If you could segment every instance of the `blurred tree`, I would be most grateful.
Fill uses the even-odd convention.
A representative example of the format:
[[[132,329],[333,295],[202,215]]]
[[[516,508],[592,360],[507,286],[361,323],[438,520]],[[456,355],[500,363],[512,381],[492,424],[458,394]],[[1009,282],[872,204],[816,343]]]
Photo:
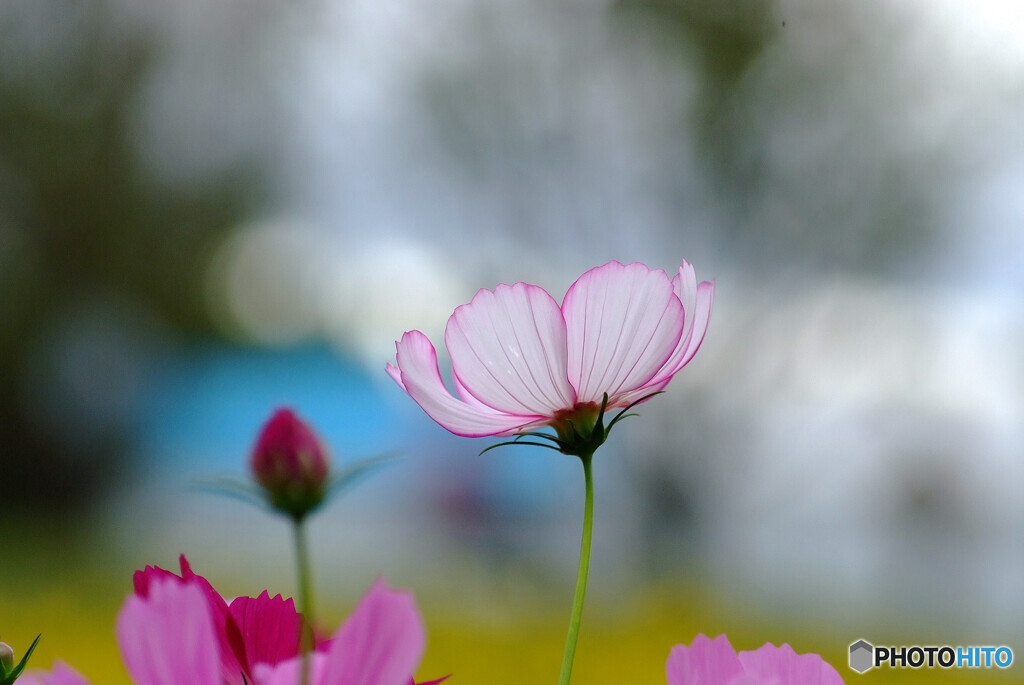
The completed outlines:
[[[149,176],[136,159],[129,116],[151,61],[154,37],[115,20],[113,5],[103,0],[74,3],[6,3],[0,11],[0,313],[0,475],[0,512],[30,506],[39,511],[62,511],[84,502],[125,465],[123,451],[130,418],[85,412],[79,417],[41,415],[31,399],[41,393],[71,393],[74,397],[45,397],[42,402],[59,408],[99,402],[109,405],[111,398],[89,396],[124,388],[115,377],[128,372],[119,348],[104,345],[107,330],[85,356],[63,365],[82,331],[64,322],[92,314],[97,305],[107,310],[97,325],[124,325],[128,351],[143,333],[130,331],[147,319],[175,332],[208,332],[212,329],[202,303],[203,272],[210,249],[225,229],[237,223],[259,194],[258,173],[237,167],[201,187],[164,187]],[[93,386],[53,380],[77,362],[92,367]]]
[[[921,13],[882,2],[843,4],[757,2],[748,0],[617,0],[616,13],[619,18],[648,17],[650,32],[675,34],[675,40],[657,41],[658,46],[679,51],[699,79],[692,109],[682,113],[681,122],[689,130],[721,218],[716,230],[723,247],[754,272],[777,273],[781,267],[805,273],[844,270],[880,275],[914,271],[923,254],[932,257],[949,199],[946,192],[964,160],[964,138],[977,133],[977,118],[965,108],[944,122],[939,100],[947,101],[951,81],[958,77],[941,33],[930,30]],[[947,128],[947,136],[935,138],[935,127]],[[916,51],[927,51],[927,61],[919,61]]]
[[[981,106],[949,99],[950,82],[964,83],[965,75],[950,36],[929,26],[921,10],[876,0],[861,3],[763,2],[752,0],[617,0],[606,7],[590,5],[557,6],[526,0],[509,7],[470,3],[464,13],[465,39],[449,47],[442,59],[422,60],[421,104],[453,172],[480,190],[473,197],[492,200],[495,218],[519,237],[567,251],[598,243],[600,256],[633,252],[637,244],[656,244],[665,249],[707,237],[716,250],[758,277],[843,271],[892,277],[914,273],[941,250],[951,188],[970,167],[970,141],[985,129]],[[979,88],[978,104],[999,106],[993,99]]]

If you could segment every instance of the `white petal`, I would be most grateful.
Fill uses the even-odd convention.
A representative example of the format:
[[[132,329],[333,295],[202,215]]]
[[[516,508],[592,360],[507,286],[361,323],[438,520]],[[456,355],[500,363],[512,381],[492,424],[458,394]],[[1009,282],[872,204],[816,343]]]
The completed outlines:
[[[506,413],[524,416],[552,416],[557,410],[574,407],[576,397],[566,373],[566,330],[559,307],[547,292],[536,286],[518,283],[512,286],[500,285],[493,291],[480,290],[469,304],[458,307],[448,322],[445,339],[459,387],[487,406]]]
[[[571,286],[561,306],[567,329],[569,380],[576,389],[580,402],[600,402],[604,393],[612,397],[644,386],[650,382],[675,350],[682,335],[684,320],[683,308],[666,274],[637,263],[626,266],[614,261],[585,273]]]
[[[522,416],[503,413],[477,403],[467,403],[452,396],[442,382],[437,362],[436,350],[427,338],[419,330],[404,333],[402,340],[396,343],[397,353],[397,365],[389,365],[388,372],[428,415],[443,427],[456,434],[471,437],[478,437],[504,434],[521,425],[527,424],[542,418],[538,416]]]

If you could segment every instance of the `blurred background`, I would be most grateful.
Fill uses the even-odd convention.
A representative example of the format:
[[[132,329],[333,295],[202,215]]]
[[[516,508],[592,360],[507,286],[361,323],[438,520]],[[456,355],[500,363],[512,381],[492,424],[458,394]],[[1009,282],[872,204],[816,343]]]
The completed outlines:
[[[202,479],[243,472],[257,431],[276,406],[291,406],[319,429],[338,465],[377,454],[395,454],[390,464],[331,504],[312,523],[317,590],[332,628],[378,574],[415,591],[431,637],[421,677],[455,674],[452,683],[547,683],[557,672],[575,573],[583,501],[579,464],[550,452],[506,447],[477,456],[489,441],[455,438],[433,423],[382,371],[403,331],[420,328],[439,344],[448,315],[480,288],[526,280],[561,296],[580,272],[614,258],[674,270],[682,257],[718,286],[705,346],[665,393],[624,424],[597,456],[595,551],[576,676],[582,683],[661,682],[670,645],[725,631],[742,650],[770,641],[821,653],[849,679],[845,649],[859,637],[878,644],[1024,644],[1024,132],[1024,10],[1010,0],[635,0],[603,1],[187,0],[6,0],[0,6],[0,635],[20,652],[42,631],[34,666],[65,658],[98,683],[125,683],[112,626],[134,569],[150,563],[173,569],[181,552],[226,595],[294,591],[287,526],[265,512],[201,490]],[[900,681],[1024,682],[1018,666],[1005,673],[899,673]]]

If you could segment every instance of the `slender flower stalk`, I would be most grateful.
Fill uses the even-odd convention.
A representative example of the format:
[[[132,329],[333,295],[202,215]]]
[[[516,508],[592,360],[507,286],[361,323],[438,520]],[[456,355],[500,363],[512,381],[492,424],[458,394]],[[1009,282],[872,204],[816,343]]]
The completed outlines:
[[[570,682],[576,647],[578,640],[588,579],[592,537],[593,517],[593,499],[592,454],[580,456],[584,471],[585,493],[584,515],[578,571],[572,611],[563,657],[559,681],[559,685],[566,685]]]
[[[292,523],[298,586],[297,598],[302,618],[300,646],[301,658],[301,685],[310,683],[311,657],[315,642],[314,633],[312,581],[308,545],[305,524],[306,516],[323,502],[328,487],[329,463],[323,445],[311,428],[289,409],[278,409],[262,428],[252,455],[251,466],[253,474],[266,493],[267,499],[276,510],[289,518]]]
[[[705,336],[711,312],[714,289],[713,282],[697,282],[693,267],[683,260],[675,277],[638,263],[626,265],[613,261],[584,273],[567,291],[560,306],[544,289],[523,282],[479,291],[470,303],[458,307],[448,321],[445,336],[456,396],[442,382],[434,346],[421,331],[407,331],[397,343],[395,363],[387,365],[387,373],[432,419],[452,433],[468,437],[509,436],[514,439],[487,448],[513,444],[541,446],[582,459],[585,479],[585,509],[578,576],[559,685],[568,685],[580,627],[588,573],[593,520],[592,457],[617,422],[628,416],[632,407],[663,391],[672,379],[696,354]],[[605,425],[605,414],[609,409],[621,410]]]
[[[302,617],[300,649],[302,657],[301,680],[301,685],[308,685],[310,676],[310,663],[315,641],[314,632],[312,584],[308,545],[306,537],[305,521],[300,517],[294,517],[293,524],[298,581],[298,591],[297,595],[299,607]]]

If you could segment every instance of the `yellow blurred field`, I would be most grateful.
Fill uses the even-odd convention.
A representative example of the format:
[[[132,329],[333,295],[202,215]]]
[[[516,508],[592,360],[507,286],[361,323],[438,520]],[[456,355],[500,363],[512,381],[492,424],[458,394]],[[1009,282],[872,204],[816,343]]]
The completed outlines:
[[[612,606],[596,598],[585,614],[573,682],[595,685],[662,683],[664,662],[672,644],[691,640],[699,631],[713,635],[725,631],[737,649],[753,649],[768,641],[789,641],[799,651],[819,652],[837,668],[847,683],[1010,683],[1021,682],[1018,666],[1002,673],[930,670],[915,672],[872,671],[860,677],[845,666],[846,641],[859,637],[844,628],[842,616],[821,620],[756,616],[698,588],[674,584],[650,588]],[[501,599],[491,602],[486,612],[461,597],[446,598],[436,589],[418,599],[428,628],[428,649],[418,677],[431,678],[453,673],[452,684],[493,685],[554,682],[557,677],[565,628],[565,602],[551,601],[548,610],[510,597],[503,608]],[[130,570],[116,576],[85,567],[40,568],[32,564],[34,575],[9,577],[0,589],[0,635],[20,653],[38,633],[44,634],[32,664],[47,668],[57,657],[72,664],[96,684],[117,685],[130,683],[121,666],[114,637],[114,622],[120,604],[130,587]],[[333,623],[339,616],[327,610],[325,620]]]

